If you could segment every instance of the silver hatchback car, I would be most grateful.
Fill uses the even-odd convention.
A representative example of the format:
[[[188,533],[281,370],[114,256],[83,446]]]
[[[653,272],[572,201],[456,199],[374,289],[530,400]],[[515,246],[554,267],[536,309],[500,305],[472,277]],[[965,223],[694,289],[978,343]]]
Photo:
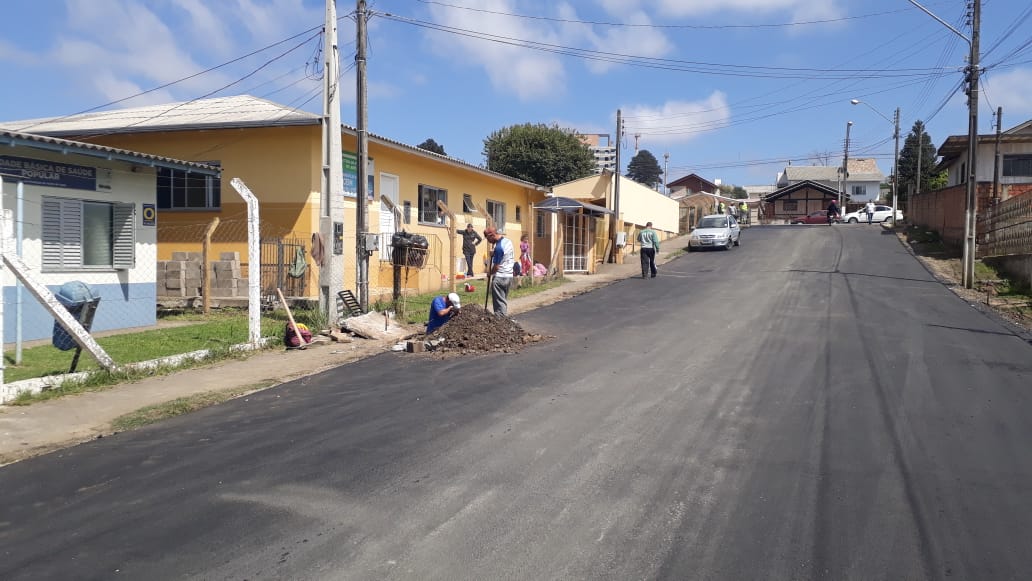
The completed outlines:
[[[707,248],[721,248],[727,250],[740,245],[740,227],[735,218],[729,215],[716,214],[702,217],[695,229],[690,232],[688,251],[692,251]]]

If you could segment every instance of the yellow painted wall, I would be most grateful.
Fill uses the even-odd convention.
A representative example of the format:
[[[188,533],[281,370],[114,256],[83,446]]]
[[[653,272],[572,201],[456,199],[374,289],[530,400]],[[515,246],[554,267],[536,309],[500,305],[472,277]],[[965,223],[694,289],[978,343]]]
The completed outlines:
[[[229,182],[234,176],[242,179],[259,199],[262,237],[299,237],[310,250],[311,235],[319,230],[321,176],[321,128],[317,125],[306,126],[152,132],[110,135],[91,139],[89,142],[192,161],[221,163],[222,170],[221,211],[158,210],[158,260],[169,260],[175,251],[200,252],[206,226],[217,216],[221,222],[213,237],[212,252],[240,252],[242,262],[247,262],[247,208]],[[367,205],[366,218],[367,232],[379,232],[380,173],[389,173],[399,177],[398,207],[411,203],[410,223],[399,223],[396,229],[424,235],[432,242],[427,268],[411,272],[401,287],[409,292],[429,292],[449,287],[455,264],[449,258],[449,242],[455,240],[454,255],[461,260],[461,238],[449,227],[418,222],[418,186],[423,184],[448,190],[448,205],[456,216],[456,228],[463,228],[469,220],[481,233],[487,224],[479,214],[462,212],[463,193],[471,194],[475,203],[486,209],[487,200],[506,204],[505,233],[518,249],[520,234],[533,228],[531,205],[544,197],[540,190],[486,174],[460,164],[425,156],[370,138],[369,155],[373,163],[375,199]],[[344,261],[344,288],[353,290],[357,288],[356,207],[354,199],[344,200],[344,255],[332,255],[332,241],[326,241],[326,259]],[[388,298],[393,289],[393,268],[375,251],[369,260],[370,299]],[[318,270],[311,262],[305,287],[310,298],[318,296]],[[354,135],[342,134],[343,150],[353,152],[357,149]],[[484,270],[479,258],[487,244],[483,242],[475,265],[478,275]]]

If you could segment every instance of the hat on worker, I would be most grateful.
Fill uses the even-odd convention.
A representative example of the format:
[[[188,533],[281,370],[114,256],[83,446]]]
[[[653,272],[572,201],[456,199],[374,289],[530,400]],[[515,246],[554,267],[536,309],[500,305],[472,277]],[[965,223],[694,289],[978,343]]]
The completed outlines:
[[[458,294],[453,292],[448,294],[448,299],[454,308],[461,308],[461,300]]]

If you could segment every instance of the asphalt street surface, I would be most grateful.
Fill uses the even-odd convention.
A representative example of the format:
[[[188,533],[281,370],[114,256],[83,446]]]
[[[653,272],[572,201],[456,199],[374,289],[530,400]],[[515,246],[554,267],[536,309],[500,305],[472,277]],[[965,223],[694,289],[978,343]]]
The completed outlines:
[[[655,280],[630,279],[518,317],[521,326],[556,338],[516,353],[443,358],[390,352],[143,429],[0,468],[0,579],[430,579],[971,580],[1032,578],[1032,453],[1032,344],[942,287],[892,236],[877,226],[751,227],[734,250],[687,254],[664,265]]]

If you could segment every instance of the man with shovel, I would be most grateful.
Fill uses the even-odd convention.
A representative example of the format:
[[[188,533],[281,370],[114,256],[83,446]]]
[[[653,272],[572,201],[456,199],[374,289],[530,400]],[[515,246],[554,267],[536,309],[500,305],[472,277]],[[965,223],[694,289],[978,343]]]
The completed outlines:
[[[484,232],[484,238],[494,246],[488,273],[490,281],[489,287],[492,299],[493,310],[495,314],[507,316],[507,297],[512,284],[515,259],[514,247],[511,241],[497,232],[495,228],[489,226]]]

